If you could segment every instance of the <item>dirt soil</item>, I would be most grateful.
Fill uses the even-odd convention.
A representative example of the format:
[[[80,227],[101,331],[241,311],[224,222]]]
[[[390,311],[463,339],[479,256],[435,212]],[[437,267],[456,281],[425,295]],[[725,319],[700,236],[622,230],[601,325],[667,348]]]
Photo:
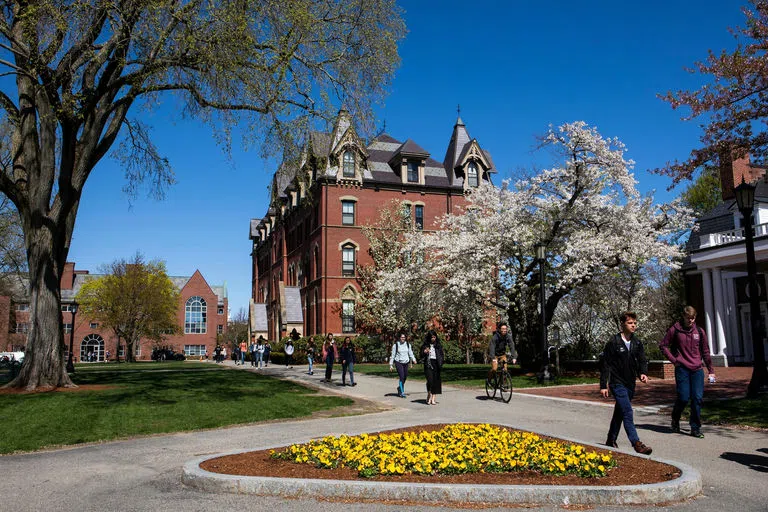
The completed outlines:
[[[199,466],[207,471],[221,474],[306,479],[323,479],[410,482],[432,483],[467,484],[540,485],[574,485],[611,486],[656,483],[671,480],[680,476],[680,471],[675,467],[642,457],[637,457],[618,452],[612,452],[618,463],[617,467],[612,468],[604,478],[585,478],[573,475],[557,476],[540,474],[530,471],[503,473],[479,473],[452,475],[422,475],[378,476],[371,478],[359,477],[356,471],[350,468],[322,469],[308,464],[272,459],[269,450],[261,450],[209,459]],[[385,433],[442,429],[443,425],[423,425],[403,429],[387,431]],[[599,453],[611,452],[607,449],[594,449]]]
[[[17,394],[28,394],[52,392],[73,392],[96,391],[101,391],[118,387],[113,385],[89,384],[91,385],[79,385],[71,387],[57,387],[59,388],[42,387],[32,390],[28,390],[21,388],[14,388],[0,387],[0,395]]]

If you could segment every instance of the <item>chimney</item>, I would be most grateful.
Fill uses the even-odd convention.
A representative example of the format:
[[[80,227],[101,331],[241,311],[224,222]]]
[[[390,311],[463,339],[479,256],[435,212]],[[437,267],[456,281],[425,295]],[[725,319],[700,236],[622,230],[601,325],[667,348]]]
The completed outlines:
[[[720,175],[722,194],[722,199],[725,201],[735,199],[735,194],[734,190],[742,181],[742,179],[748,183],[752,183],[761,177],[765,174],[765,169],[760,167],[753,167],[750,162],[750,155],[746,154],[744,157],[733,159],[732,155],[722,151],[720,158]]]
[[[62,290],[70,290],[73,288],[75,269],[75,262],[65,262],[63,273],[62,273],[60,285]]]

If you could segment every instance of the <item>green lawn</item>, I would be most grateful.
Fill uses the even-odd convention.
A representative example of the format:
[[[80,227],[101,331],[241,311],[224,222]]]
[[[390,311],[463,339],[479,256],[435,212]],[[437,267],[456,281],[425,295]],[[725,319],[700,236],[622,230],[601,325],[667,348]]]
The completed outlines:
[[[444,383],[458,386],[484,388],[485,382],[490,366],[479,364],[468,365],[464,364],[445,364],[442,369],[441,375]],[[539,384],[534,376],[523,375],[518,367],[512,367],[513,386],[517,388],[528,388],[555,385],[551,383]],[[389,366],[385,364],[355,364],[355,371],[368,375],[396,377],[397,373],[389,371]],[[595,377],[580,377],[562,376],[557,384],[561,385],[598,383],[599,379]],[[425,380],[422,364],[417,364],[409,370],[409,380]]]
[[[764,428],[768,428],[768,395],[763,394],[757,398],[753,399],[742,398],[727,400],[708,401],[703,404],[701,413],[703,425],[712,424],[739,425]]]
[[[76,384],[91,384],[109,386],[100,390],[27,394],[0,395],[0,453],[35,450],[45,447],[117,439],[131,436],[194,430],[279,419],[307,416],[316,411],[351,404],[353,400],[334,396],[318,396],[315,391],[293,383],[250,372],[228,370],[211,364],[172,362],[98,365],[79,364],[73,377]]]

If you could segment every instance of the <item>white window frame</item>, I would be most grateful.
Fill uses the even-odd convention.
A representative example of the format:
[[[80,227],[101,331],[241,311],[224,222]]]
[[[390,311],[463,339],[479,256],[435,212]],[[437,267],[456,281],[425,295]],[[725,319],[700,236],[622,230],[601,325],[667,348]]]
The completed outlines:
[[[207,334],[207,304],[204,298],[200,296],[194,296],[187,299],[185,306],[185,319],[184,334]]]
[[[355,202],[348,200],[342,200],[342,225],[355,225]],[[350,222],[347,222],[347,219],[350,219]]]
[[[355,156],[353,150],[344,150],[342,157],[342,178],[355,178]]]
[[[467,165],[467,183],[468,187],[472,187],[475,188],[479,186],[479,170],[477,165],[474,161],[470,161]]]

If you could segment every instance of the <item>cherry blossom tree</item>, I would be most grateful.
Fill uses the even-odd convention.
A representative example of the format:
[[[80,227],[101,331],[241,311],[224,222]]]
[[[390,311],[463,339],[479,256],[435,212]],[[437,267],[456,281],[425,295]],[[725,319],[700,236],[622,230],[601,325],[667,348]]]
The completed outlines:
[[[722,154],[727,154],[729,158],[737,158],[749,153],[757,160],[763,160],[768,154],[768,132],[765,125],[768,120],[768,37],[768,2],[761,0],[751,0],[752,8],[742,8],[746,18],[745,26],[730,30],[737,42],[736,48],[731,51],[710,51],[705,61],[696,63],[691,72],[700,74],[709,81],[696,90],[669,92],[662,97],[675,109],[686,108],[689,112],[684,119],[705,118],[701,140],[701,147],[694,149],[687,160],[669,164],[658,172],[672,177],[675,183],[692,177],[696,170],[709,163],[718,164]]]
[[[542,140],[542,146],[553,149],[562,160],[558,166],[543,170],[531,177],[497,187],[485,185],[471,191],[463,214],[446,215],[442,220],[442,229],[432,233],[412,233],[407,236],[403,252],[424,255],[423,259],[378,275],[377,290],[381,301],[399,300],[399,295],[418,287],[426,298],[423,305],[436,315],[446,306],[454,308],[460,303],[481,303],[487,308],[504,307],[522,359],[529,362],[541,356],[534,352],[540,326],[538,308],[540,279],[533,247],[540,242],[547,246],[547,261],[545,317],[549,324],[559,302],[576,288],[591,282],[600,272],[627,263],[641,263],[652,259],[672,267],[682,250],[669,240],[691,226],[691,212],[676,202],[656,206],[651,196],[640,196],[632,172],[633,162],[624,158],[625,147],[618,139],[605,139],[593,128],[580,121],[552,128]]]

